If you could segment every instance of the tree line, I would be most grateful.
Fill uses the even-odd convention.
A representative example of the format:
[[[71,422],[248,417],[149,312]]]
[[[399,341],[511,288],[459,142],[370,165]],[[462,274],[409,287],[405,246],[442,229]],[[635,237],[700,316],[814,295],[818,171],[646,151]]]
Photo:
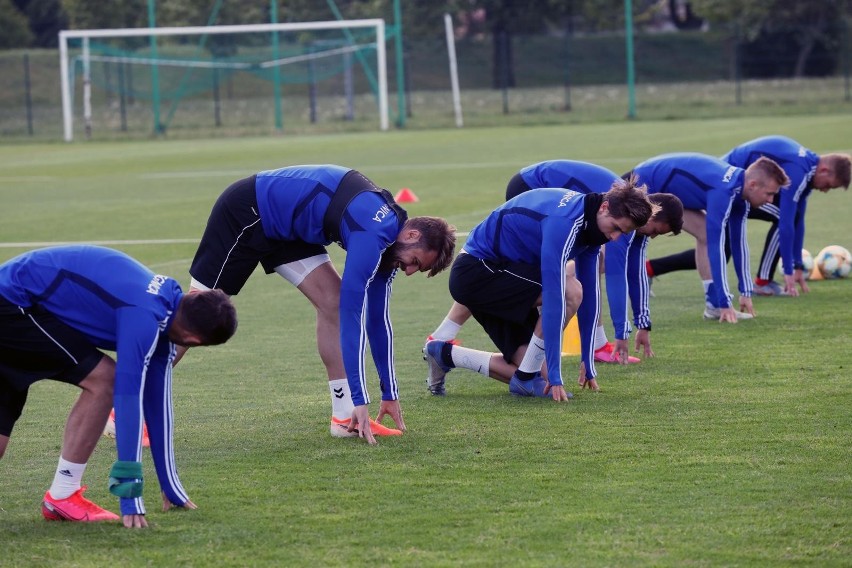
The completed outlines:
[[[671,28],[688,31],[723,25],[735,35],[746,63],[750,54],[760,61],[775,58],[795,61],[792,69],[783,71],[761,64],[749,75],[824,74],[835,70],[815,70],[809,63],[816,53],[834,55],[835,61],[846,36],[846,16],[852,12],[852,0],[632,0],[633,19],[637,28]],[[192,26],[270,22],[271,0],[0,0],[0,49],[47,48],[57,47],[57,34],[62,29],[132,28],[149,27],[149,1],[153,2],[156,26]],[[565,34],[623,30],[626,0],[447,0],[443,1],[399,0],[405,39],[437,38],[443,35],[443,14],[453,14],[459,40],[488,37],[494,43],[495,55],[511,50],[511,36],[522,34]],[[394,21],[394,0],[273,0],[279,23],[337,19],[383,18],[390,23]]]

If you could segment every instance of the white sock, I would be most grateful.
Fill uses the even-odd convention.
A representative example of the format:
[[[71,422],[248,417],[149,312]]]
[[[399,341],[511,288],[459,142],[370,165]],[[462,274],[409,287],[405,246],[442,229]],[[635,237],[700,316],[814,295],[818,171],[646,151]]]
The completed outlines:
[[[453,363],[456,367],[468,369],[479,373],[485,376],[489,376],[489,372],[491,353],[453,345],[451,351],[451,355]]]
[[[431,335],[432,339],[446,341],[456,338],[461,325],[447,318],[444,319],[435,331]]]
[[[608,341],[603,325],[598,325],[595,331],[594,346],[594,350],[597,350],[605,346]]]
[[[520,371],[530,373],[540,372],[545,358],[545,349],[544,340],[533,334],[529,343],[525,354],[518,369]]]
[[[328,382],[332,401],[332,417],[339,419],[350,419],[354,408],[347,379],[337,379]]]
[[[68,498],[75,492],[81,488],[81,480],[87,464],[78,464],[70,462],[60,457],[54,479],[49,492],[53,498],[59,500]]]

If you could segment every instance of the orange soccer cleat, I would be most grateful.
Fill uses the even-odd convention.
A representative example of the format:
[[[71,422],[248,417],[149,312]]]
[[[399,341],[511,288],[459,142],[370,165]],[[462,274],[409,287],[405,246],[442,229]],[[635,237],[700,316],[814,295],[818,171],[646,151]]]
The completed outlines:
[[[356,429],[350,432],[348,429],[352,418],[342,419],[331,417],[330,432],[333,437],[345,438],[358,436],[358,430]],[[403,432],[397,429],[389,428],[370,418],[370,424],[371,430],[374,436],[401,436]]]
[[[65,499],[53,499],[48,490],[45,494],[42,506],[42,514],[47,521],[93,522],[119,520],[119,516],[82,497],[88,487],[84,486]]]

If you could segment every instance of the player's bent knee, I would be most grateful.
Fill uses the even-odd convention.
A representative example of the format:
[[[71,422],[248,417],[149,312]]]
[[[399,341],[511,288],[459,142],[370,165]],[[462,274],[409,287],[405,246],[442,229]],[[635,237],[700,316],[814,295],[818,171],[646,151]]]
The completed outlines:
[[[102,397],[108,397],[111,399],[113,395],[115,374],[115,363],[113,359],[108,356],[104,355],[94,369],[80,382],[79,386],[97,396]]]

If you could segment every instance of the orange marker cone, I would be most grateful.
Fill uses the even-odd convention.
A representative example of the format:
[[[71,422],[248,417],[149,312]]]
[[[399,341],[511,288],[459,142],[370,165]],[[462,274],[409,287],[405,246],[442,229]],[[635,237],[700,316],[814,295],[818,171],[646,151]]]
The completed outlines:
[[[419,202],[419,199],[410,188],[402,188],[396,195],[394,199],[398,203]]]
[[[575,314],[570,320],[564,331],[563,337],[562,350],[561,354],[564,356],[574,356],[581,355],[580,335],[577,317]]]

